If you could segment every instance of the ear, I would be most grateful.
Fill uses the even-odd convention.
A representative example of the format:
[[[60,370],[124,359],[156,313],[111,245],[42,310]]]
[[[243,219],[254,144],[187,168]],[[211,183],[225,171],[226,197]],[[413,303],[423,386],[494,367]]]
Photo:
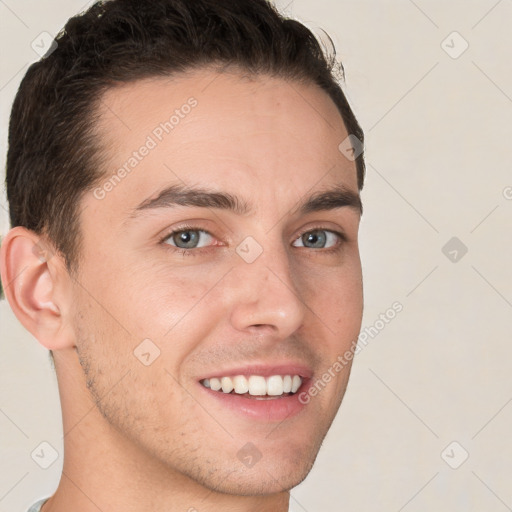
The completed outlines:
[[[45,347],[50,350],[58,350],[74,346],[74,335],[70,328],[71,324],[66,316],[69,312],[71,293],[71,279],[62,257],[45,238],[23,227],[18,226],[10,230],[3,241],[0,253],[0,271],[5,294],[15,315],[25,328]]]

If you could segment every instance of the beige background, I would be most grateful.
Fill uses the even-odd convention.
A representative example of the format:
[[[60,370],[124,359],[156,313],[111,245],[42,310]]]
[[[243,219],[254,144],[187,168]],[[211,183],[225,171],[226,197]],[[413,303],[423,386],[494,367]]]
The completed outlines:
[[[512,7],[511,0],[344,0],[282,0],[277,5],[313,28],[324,27],[334,40],[347,72],[346,91],[367,135],[367,178],[363,193],[365,211],[360,231],[366,303],[362,329],[377,325],[377,333],[357,356],[346,398],[308,479],[291,493],[292,512],[375,510],[384,511],[474,511],[500,512],[512,509],[512,387],[511,368],[512,346],[512,171],[511,133],[512,107],[512,46],[510,38]],[[58,482],[62,461],[62,434],[56,381],[46,351],[20,327],[3,300],[1,307],[0,403],[0,512],[25,511],[34,500],[52,493]],[[42,31],[55,35],[69,16],[84,8],[81,0],[0,0],[2,62],[0,80],[1,120],[1,160],[5,161],[7,121],[11,102],[28,63],[37,58],[30,44]],[[57,450],[58,459],[45,471],[30,456],[45,440]],[[404,309],[381,330],[376,320],[397,300]],[[0,211],[2,234],[9,228],[5,208]]]

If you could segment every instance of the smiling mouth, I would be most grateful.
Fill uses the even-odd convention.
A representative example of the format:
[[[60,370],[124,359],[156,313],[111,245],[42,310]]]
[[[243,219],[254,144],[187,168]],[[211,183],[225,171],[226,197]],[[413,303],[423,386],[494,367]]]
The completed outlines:
[[[204,379],[200,381],[203,386],[217,392],[225,394],[233,394],[250,399],[263,400],[271,400],[290,396],[294,395],[301,386],[303,382],[303,378],[298,375],[274,375],[267,377],[256,375],[244,376],[243,374],[232,377],[227,376]]]

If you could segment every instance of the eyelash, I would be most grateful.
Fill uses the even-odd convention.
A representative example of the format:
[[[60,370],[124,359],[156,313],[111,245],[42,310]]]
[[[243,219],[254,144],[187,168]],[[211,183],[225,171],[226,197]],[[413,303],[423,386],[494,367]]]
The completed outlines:
[[[206,233],[213,237],[211,233],[201,227],[192,225],[184,225],[169,232],[160,240],[160,244],[166,246],[166,249],[184,256],[196,256],[200,253],[210,250],[216,246],[209,246],[209,247],[185,249],[176,247],[166,243],[165,241],[176,234],[187,231],[201,231]],[[316,231],[324,231],[332,233],[338,236],[339,240],[335,246],[327,249],[313,249],[324,254],[329,254],[339,252],[343,243],[347,242],[347,238],[345,234],[339,231],[325,228],[321,226],[309,228],[300,233],[294,241],[302,237],[304,234]],[[306,249],[308,248],[304,247],[302,248]]]

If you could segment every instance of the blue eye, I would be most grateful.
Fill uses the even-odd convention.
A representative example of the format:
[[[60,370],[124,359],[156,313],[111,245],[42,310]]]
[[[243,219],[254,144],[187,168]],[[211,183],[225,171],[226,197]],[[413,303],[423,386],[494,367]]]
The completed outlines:
[[[337,242],[341,237],[341,235],[335,232],[327,230],[321,229],[309,231],[303,234],[295,241],[293,245],[295,246],[318,249],[328,248],[336,246]],[[302,245],[296,245],[296,242],[302,242]]]
[[[164,242],[181,249],[191,249],[205,247],[204,242],[208,245],[208,241],[211,241],[212,237],[207,231],[199,229],[184,229],[179,231],[175,231],[169,234],[169,236],[165,238]],[[203,241],[203,245],[199,245],[201,241]]]
[[[224,244],[215,243],[215,238],[207,231],[198,227],[190,226],[181,226],[180,228],[167,234],[160,242],[166,244],[174,253],[179,253],[183,256],[196,256],[202,254],[206,251],[220,247]],[[323,254],[340,251],[342,248],[342,242],[346,241],[345,234],[338,232],[320,228],[306,231],[291,244],[295,247],[318,250],[318,254]]]

